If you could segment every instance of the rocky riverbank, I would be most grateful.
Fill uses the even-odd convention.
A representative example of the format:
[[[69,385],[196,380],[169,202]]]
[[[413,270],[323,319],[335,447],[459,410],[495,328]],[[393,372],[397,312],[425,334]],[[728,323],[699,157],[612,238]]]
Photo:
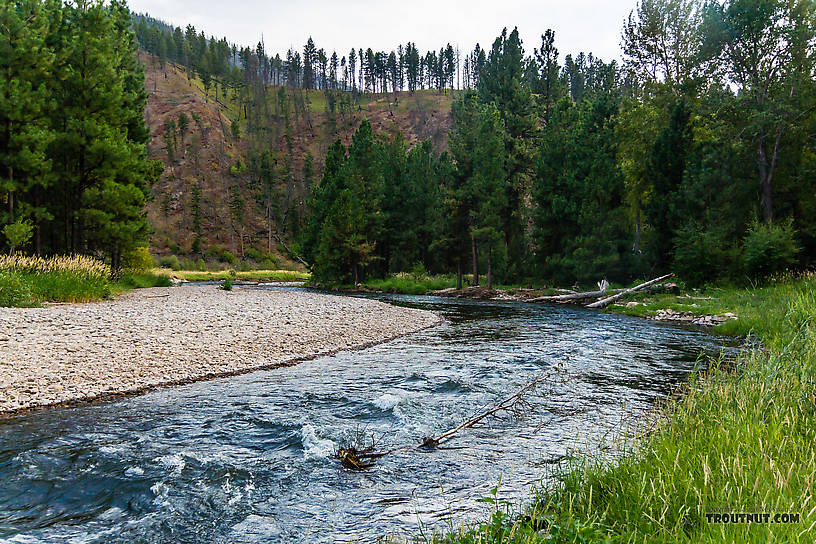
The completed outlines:
[[[144,391],[152,388],[279,366],[342,350],[360,348],[434,325],[441,319],[432,312],[403,308],[371,300],[312,293],[249,289],[221,290],[214,286],[188,286],[137,290],[111,301],[87,304],[51,305],[41,308],[0,308],[0,413],[9,413],[36,407]]]

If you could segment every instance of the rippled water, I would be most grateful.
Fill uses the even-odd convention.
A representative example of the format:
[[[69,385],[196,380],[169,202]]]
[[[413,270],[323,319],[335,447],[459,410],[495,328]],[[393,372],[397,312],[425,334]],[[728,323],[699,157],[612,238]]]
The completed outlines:
[[[166,389],[112,403],[37,412],[0,422],[0,542],[294,542],[371,541],[382,535],[416,535],[420,527],[436,527],[485,514],[479,500],[501,479],[501,495],[522,500],[548,469],[547,461],[570,450],[587,451],[608,440],[630,414],[647,408],[685,379],[701,352],[718,353],[721,341],[695,330],[568,307],[455,301],[425,297],[382,297],[394,303],[432,309],[446,317],[446,324],[365,350],[316,359],[297,366]],[[331,457],[336,446],[362,433],[376,436],[385,447],[410,445],[455,426],[490,403],[514,391],[544,371],[553,375],[527,415],[463,432],[437,452],[402,452],[381,459],[373,469],[359,474],[342,469]]]

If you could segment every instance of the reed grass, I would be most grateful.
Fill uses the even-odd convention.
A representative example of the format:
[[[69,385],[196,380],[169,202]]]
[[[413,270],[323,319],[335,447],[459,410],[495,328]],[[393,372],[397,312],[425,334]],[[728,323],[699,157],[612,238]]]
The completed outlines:
[[[110,269],[105,263],[86,256],[57,256],[45,258],[16,255],[0,255],[0,306],[36,306],[43,302],[85,302],[102,299],[110,296],[113,288],[110,278]]]

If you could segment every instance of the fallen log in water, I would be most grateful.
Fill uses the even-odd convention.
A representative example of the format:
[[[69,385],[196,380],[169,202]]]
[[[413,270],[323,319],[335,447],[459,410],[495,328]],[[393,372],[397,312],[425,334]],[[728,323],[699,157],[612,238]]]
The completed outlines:
[[[602,297],[606,294],[609,287],[609,282],[605,279],[598,283],[598,291],[583,292],[567,294],[544,296],[531,299],[527,302],[571,302],[580,300],[584,300],[592,298],[598,298]]]
[[[630,294],[649,287],[654,284],[674,276],[675,274],[671,273],[640,284],[634,287],[625,290],[619,293],[599,300],[586,306],[588,308],[603,308],[624,297]]]

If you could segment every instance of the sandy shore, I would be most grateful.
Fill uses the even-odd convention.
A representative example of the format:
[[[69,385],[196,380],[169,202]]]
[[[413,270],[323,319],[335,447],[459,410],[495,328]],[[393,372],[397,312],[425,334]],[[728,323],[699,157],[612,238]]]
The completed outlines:
[[[432,312],[397,307],[371,300],[303,292],[280,292],[237,288],[229,293],[212,286],[186,286],[182,287],[136,290],[113,301],[89,304],[59,305],[30,309],[0,308],[0,413],[124,393],[133,393],[156,387],[267,368],[345,349],[359,348],[434,325],[440,318]]]

